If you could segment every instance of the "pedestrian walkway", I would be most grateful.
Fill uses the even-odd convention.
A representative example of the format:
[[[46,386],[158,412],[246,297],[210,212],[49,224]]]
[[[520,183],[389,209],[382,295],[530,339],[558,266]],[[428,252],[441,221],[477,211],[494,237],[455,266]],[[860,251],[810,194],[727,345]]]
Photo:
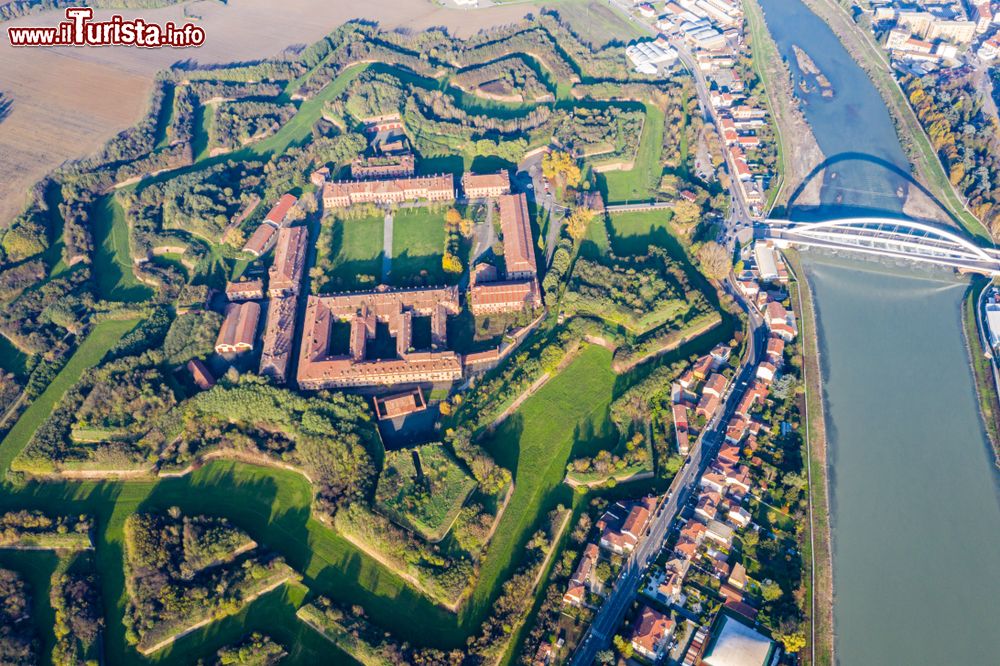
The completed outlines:
[[[381,284],[388,284],[391,272],[391,265],[393,250],[393,229],[394,219],[391,211],[387,211],[384,218],[383,235],[383,246],[382,259]]]

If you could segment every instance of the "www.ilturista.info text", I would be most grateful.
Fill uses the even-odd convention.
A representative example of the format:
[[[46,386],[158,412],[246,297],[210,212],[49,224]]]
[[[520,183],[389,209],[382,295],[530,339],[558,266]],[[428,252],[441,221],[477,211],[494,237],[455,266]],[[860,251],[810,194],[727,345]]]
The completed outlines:
[[[12,46],[134,46],[148,48],[173,47],[178,48],[199,46],[205,42],[205,30],[199,26],[189,23],[179,26],[170,21],[162,25],[145,21],[139,18],[128,20],[117,14],[105,21],[92,21],[94,9],[87,7],[72,7],[65,10],[66,21],[60,22],[57,26],[43,27],[8,27],[8,36]]]

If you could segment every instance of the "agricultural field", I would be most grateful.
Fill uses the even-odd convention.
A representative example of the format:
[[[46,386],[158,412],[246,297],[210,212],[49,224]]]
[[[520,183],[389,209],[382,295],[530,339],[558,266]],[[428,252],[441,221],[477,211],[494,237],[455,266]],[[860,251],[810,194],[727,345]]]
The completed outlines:
[[[410,449],[404,449],[387,453],[375,496],[376,508],[398,523],[417,532],[430,542],[437,542],[444,538],[465,502],[476,485],[474,479],[467,475],[440,444],[429,444]]]
[[[146,108],[155,73],[177,62],[177,54],[168,49],[15,49],[5,42],[0,45],[0,74],[5,94],[17,101],[0,127],[0,152],[6,156],[7,175],[0,183],[0,228],[23,206],[23,192],[61,162],[93,153],[117,132],[138,120]],[[198,51],[197,62],[202,65],[256,60],[277,55],[286,47],[315,41],[346,20],[359,17],[378,21],[389,30],[403,25],[413,30],[444,25],[460,36],[471,35],[483,28],[509,23],[536,9],[530,5],[490,8],[473,12],[449,10],[420,0],[372,0],[361,5],[327,2],[318,6],[309,0],[289,0],[278,5],[268,0],[243,0],[238,7],[225,4],[199,3],[200,24],[211,37]],[[186,23],[182,4],[164,8],[135,10],[96,10],[94,19],[106,19],[115,12],[129,19],[139,16],[150,21]],[[63,17],[61,9],[18,19],[11,25],[49,25]]]

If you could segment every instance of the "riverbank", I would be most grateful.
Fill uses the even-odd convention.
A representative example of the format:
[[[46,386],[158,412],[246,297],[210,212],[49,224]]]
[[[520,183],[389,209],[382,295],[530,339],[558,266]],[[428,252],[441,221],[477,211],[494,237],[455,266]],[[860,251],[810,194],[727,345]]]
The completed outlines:
[[[982,293],[991,283],[984,279],[974,279],[963,299],[963,329],[969,354],[969,358],[975,378],[977,399],[981,417],[993,450],[995,464],[1000,469],[1000,398],[998,394],[993,365],[994,361],[987,357],[982,341],[983,333],[980,328],[980,299]]]
[[[808,123],[805,118],[794,94],[792,77],[787,64],[782,58],[776,44],[767,28],[762,10],[756,0],[746,0],[744,4],[746,18],[750,35],[754,67],[764,86],[768,108],[773,119],[778,149],[778,172],[782,180],[772,200],[768,202],[768,207],[789,205],[792,193],[787,185],[791,183],[798,187],[804,184],[802,191],[798,192],[794,203],[804,206],[818,206],[823,182],[822,173],[816,173],[807,183],[806,178],[821,165],[825,158]]]
[[[979,242],[991,242],[990,232],[966,207],[962,199],[951,183],[928,137],[893,74],[886,56],[870,32],[856,24],[835,0],[802,0],[804,4],[829,26],[858,65],[865,71],[885,103],[895,126],[899,140],[915,174],[954,219]],[[911,192],[904,210],[908,215],[931,218],[935,207],[911,187]]]
[[[823,403],[823,384],[815,323],[816,317],[812,294],[797,252],[789,249],[785,255],[795,277],[792,287],[799,324],[799,332],[801,337],[804,408],[807,479],[810,490],[809,509],[810,518],[808,544],[810,568],[809,583],[811,604],[810,617],[812,632],[810,664],[835,665],[835,634],[833,608],[832,545],[830,521],[830,507],[825,409]]]

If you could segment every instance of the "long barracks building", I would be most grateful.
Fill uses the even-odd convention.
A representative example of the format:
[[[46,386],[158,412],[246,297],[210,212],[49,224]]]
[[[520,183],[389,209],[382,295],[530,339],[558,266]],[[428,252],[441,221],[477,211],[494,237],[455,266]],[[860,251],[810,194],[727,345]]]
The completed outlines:
[[[326,296],[308,296],[297,376],[299,387],[305,389],[317,389],[333,387],[354,387],[457,380],[462,377],[462,363],[460,355],[445,349],[447,342],[447,318],[460,312],[458,288],[452,287],[424,289],[390,289]],[[367,358],[367,342],[375,338],[378,323],[388,324],[389,333],[396,338],[396,356],[390,359]],[[413,320],[417,317],[430,317],[431,350],[413,350]],[[339,322],[349,324],[349,341],[346,350],[332,350],[333,326]]]
[[[323,189],[323,203],[325,208],[341,208],[364,203],[387,204],[398,204],[407,201],[425,200],[430,201],[455,201],[455,188],[454,177],[449,174],[441,175],[368,181],[341,181],[327,183]]]

